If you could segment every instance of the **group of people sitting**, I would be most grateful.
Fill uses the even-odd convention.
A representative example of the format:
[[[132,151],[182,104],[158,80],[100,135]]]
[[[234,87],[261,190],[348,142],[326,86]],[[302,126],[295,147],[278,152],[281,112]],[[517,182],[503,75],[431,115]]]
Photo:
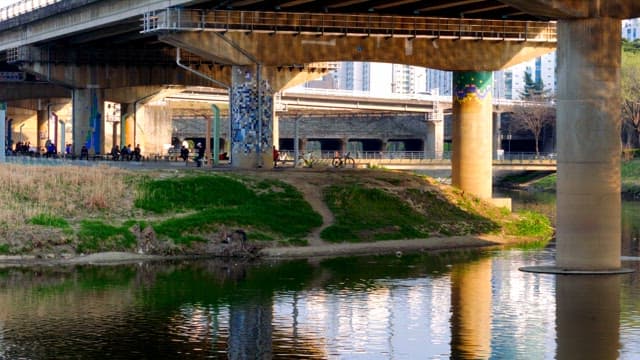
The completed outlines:
[[[139,161],[142,159],[140,146],[138,143],[134,149],[131,148],[131,144],[125,146],[123,145],[120,149],[116,143],[112,148],[111,153],[112,160],[117,161],[119,160],[124,161],[130,161],[132,160]]]

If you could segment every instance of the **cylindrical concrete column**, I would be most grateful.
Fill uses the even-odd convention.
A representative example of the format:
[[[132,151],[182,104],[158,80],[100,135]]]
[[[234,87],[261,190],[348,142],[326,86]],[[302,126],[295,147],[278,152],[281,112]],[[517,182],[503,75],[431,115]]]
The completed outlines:
[[[49,115],[47,110],[37,110],[37,140],[36,142],[37,152],[42,153],[48,138],[49,122]]]
[[[498,157],[498,152],[501,148],[501,112],[497,111],[492,113],[492,117],[493,123],[492,127],[493,133],[493,156],[496,160]]]
[[[73,150],[75,154],[79,154],[80,150],[83,145],[87,147],[91,153],[105,153],[104,144],[104,99],[103,90],[99,89],[74,89],[73,94]]]
[[[135,123],[135,105],[132,103],[121,104],[121,110],[122,114],[121,116],[120,139],[120,146],[126,146],[126,144],[132,144],[136,142],[134,137]]]
[[[438,115],[439,116],[426,122],[427,128],[427,136],[425,140],[424,151],[425,158],[429,158],[438,159],[442,158],[444,142],[444,122],[442,117]]]
[[[621,54],[620,49],[621,23],[619,19],[607,18],[561,20],[558,24],[558,54],[557,147],[558,151],[557,174],[557,246],[556,261],[558,267],[577,270],[595,270],[618,269],[621,265],[621,238],[620,157],[620,68]]]
[[[490,199],[492,195],[492,97],[491,93],[492,81],[492,72],[453,72],[453,85],[454,89],[453,100],[452,145],[452,185],[483,199]]]

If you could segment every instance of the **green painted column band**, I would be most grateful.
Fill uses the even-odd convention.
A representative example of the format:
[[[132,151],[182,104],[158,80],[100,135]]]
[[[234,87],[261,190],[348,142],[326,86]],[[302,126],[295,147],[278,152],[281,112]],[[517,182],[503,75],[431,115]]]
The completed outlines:
[[[491,93],[493,78],[493,72],[475,71],[468,71],[464,72],[456,71],[453,74],[454,97],[457,102],[462,103],[472,100],[484,101],[486,96]]]

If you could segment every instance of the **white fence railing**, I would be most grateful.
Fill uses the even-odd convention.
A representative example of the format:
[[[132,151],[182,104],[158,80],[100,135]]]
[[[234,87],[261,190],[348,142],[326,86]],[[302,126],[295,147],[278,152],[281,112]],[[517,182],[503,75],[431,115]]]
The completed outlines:
[[[347,155],[356,160],[384,160],[389,162],[409,160],[422,161],[444,160],[449,161],[452,155],[450,151],[437,152],[421,151],[349,151]],[[509,163],[532,162],[547,162],[556,160],[556,153],[550,153],[517,152],[505,152],[493,160]],[[299,156],[304,156],[309,154],[316,159],[332,159],[335,157],[343,155],[341,152],[335,151],[308,150],[299,152]],[[281,155],[286,154],[286,159],[294,159],[295,155],[293,150],[280,150]]]
[[[35,10],[41,8],[54,4],[63,0],[17,0],[12,3],[6,6],[0,8],[0,21],[4,21],[14,17],[16,17]]]

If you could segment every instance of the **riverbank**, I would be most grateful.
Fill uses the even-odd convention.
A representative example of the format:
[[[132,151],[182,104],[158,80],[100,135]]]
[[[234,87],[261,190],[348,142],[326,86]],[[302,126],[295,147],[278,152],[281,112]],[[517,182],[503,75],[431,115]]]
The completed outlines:
[[[279,247],[270,247],[261,249],[256,258],[271,260],[280,260],[306,258],[318,258],[375,255],[393,255],[400,256],[411,253],[450,250],[459,250],[485,248],[508,245],[523,244],[537,240],[532,238],[522,237],[501,237],[490,235],[479,235],[477,236],[458,236],[417,239],[393,240],[365,243],[324,244],[309,246]],[[91,265],[115,265],[140,262],[201,258],[212,257],[205,254],[195,255],[180,255],[168,256],[115,251],[110,251],[84,255],[70,256],[64,258],[48,257],[41,257],[33,255],[0,255],[0,267],[31,266]]]
[[[392,171],[360,169],[287,169],[234,171],[142,169],[131,171],[111,168],[23,167],[12,165],[3,169],[5,187],[0,190],[0,197],[7,205],[4,220],[0,220],[0,263],[107,263],[181,257],[208,256],[279,258],[332,256],[423,251],[464,247],[475,247],[550,238],[550,227],[529,214],[513,214],[492,206],[430,178]]]

